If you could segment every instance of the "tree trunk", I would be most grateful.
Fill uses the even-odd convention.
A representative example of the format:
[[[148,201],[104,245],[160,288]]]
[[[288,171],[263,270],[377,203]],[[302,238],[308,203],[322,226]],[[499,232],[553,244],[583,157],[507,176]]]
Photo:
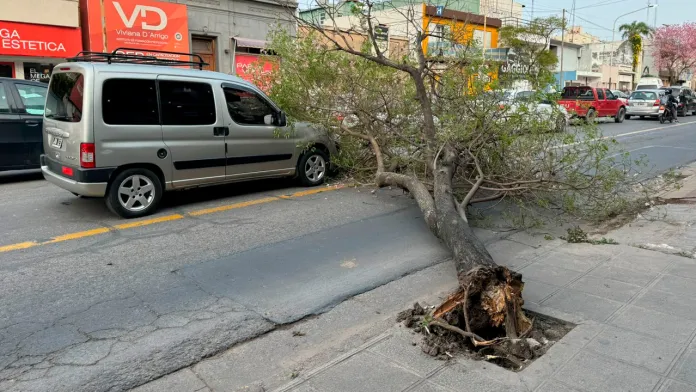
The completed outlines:
[[[417,201],[431,230],[452,253],[460,288],[437,308],[433,315],[436,320],[443,320],[467,332],[486,339],[494,339],[504,336],[515,339],[532,325],[522,311],[523,300],[521,294],[524,286],[520,274],[510,271],[507,267],[497,265],[483,244],[476,236],[469,225],[459,214],[456,208],[452,190],[452,181],[453,169],[451,152],[445,152],[445,156],[435,173],[433,198],[423,184],[415,177],[392,173],[378,173],[377,182],[379,186],[392,185],[407,189]],[[473,338],[475,345],[480,342]]]

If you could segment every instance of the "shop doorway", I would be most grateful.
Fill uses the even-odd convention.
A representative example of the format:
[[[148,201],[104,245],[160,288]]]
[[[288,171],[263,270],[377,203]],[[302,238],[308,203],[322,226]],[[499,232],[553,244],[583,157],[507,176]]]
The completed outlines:
[[[203,68],[212,71],[216,71],[216,57],[215,38],[206,37],[202,37],[192,36],[192,52],[202,57],[204,62],[209,64]]]
[[[15,76],[14,67],[14,63],[10,63],[0,62],[0,77],[14,78]]]

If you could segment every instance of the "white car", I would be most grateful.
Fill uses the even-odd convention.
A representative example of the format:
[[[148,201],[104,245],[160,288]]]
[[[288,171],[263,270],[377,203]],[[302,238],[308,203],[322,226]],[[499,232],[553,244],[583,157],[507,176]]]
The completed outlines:
[[[547,100],[539,100],[536,91],[527,90],[525,91],[506,91],[504,101],[500,102],[500,107],[508,115],[513,115],[519,113],[523,106],[531,113],[537,115],[539,120],[543,121],[547,124],[549,129],[558,132],[563,132],[569,124],[570,116],[566,109],[563,106],[557,105]]]

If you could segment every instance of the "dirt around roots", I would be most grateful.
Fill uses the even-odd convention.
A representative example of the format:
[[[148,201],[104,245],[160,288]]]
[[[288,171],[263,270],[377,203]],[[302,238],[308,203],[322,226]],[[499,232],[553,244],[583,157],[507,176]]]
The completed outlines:
[[[515,372],[520,371],[547,352],[549,348],[574,328],[574,324],[529,311],[525,310],[527,317],[534,322],[530,331],[519,339],[501,339],[498,344],[480,347],[475,347],[469,339],[456,332],[451,331],[436,325],[430,325],[432,319],[429,315],[434,307],[425,307],[416,302],[412,308],[403,311],[397,316],[397,320],[405,327],[422,336],[420,344],[423,352],[438,359],[447,360],[460,356],[474,360],[484,360]],[[504,331],[499,331],[499,336],[505,336]],[[489,333],[495,334],[496,330]]]

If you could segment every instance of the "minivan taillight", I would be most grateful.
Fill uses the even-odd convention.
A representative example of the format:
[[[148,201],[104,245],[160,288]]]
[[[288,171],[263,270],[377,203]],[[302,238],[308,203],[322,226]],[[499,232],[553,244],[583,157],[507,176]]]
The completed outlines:
[[[95,147],[94,143],[80,143],[80,166],[84,168],[95,168]]]
[[[658,99],[657,101],[656,99],[653,106],[660,106],[660,102],[662,102]]]

